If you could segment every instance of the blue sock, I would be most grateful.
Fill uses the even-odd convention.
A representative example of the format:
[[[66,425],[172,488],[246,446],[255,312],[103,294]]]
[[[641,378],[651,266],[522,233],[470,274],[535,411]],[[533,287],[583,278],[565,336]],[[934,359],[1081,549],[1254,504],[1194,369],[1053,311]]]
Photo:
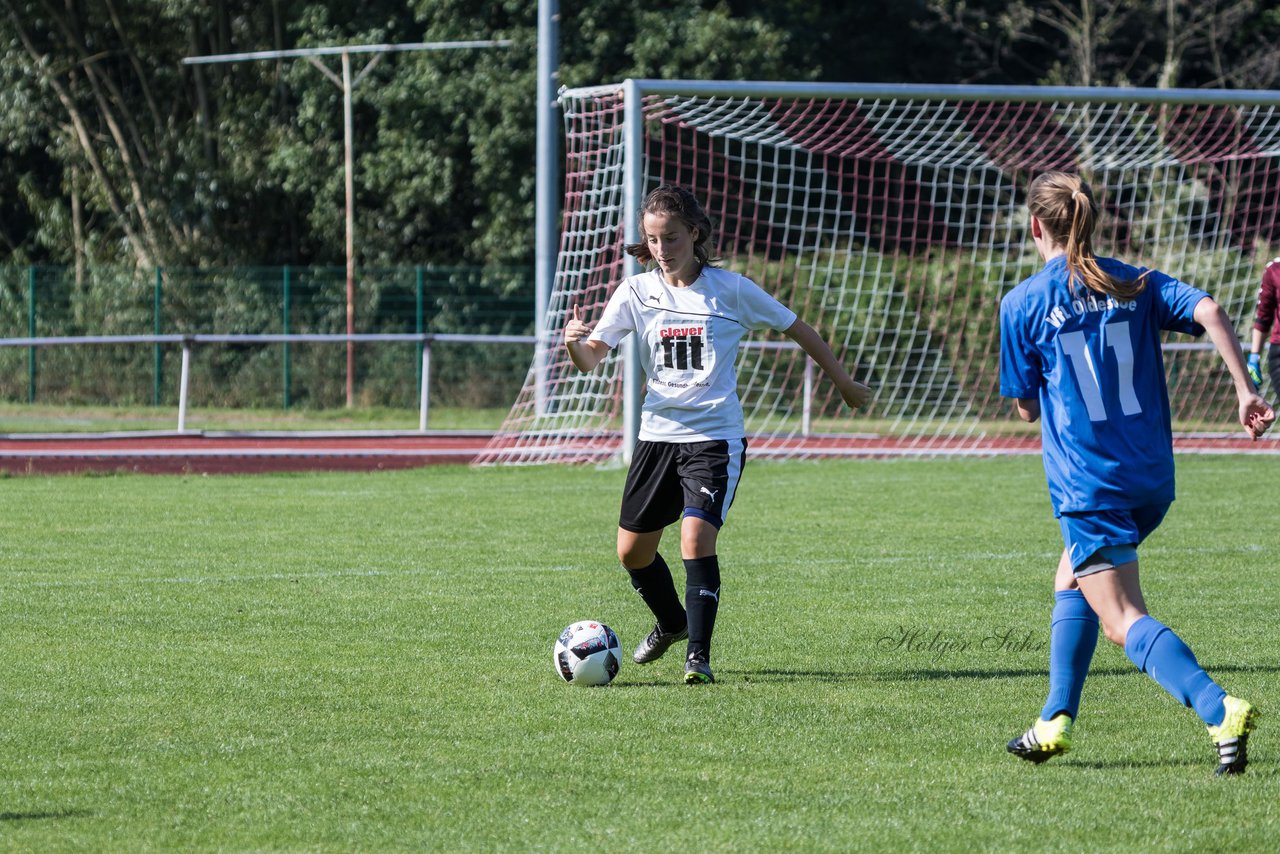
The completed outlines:
[[[1138,668],[1149,675],[1176,699],[1194,710],[1208,726],[1220,725],[1225,715],[1223,700],[1227,693],[1212,680],[1199,665],[1192,651],[1174,632],[1150,616],[1143,616],[1130,627],[1125,640],[1125,654]]]
[[[1046,721],[1063,711],[1074,720],[1078,714],[1082,689],[1097,642],[1099,625],[1099,619],[1078,589],[1056,591],[1051,621],[1050,660],[1050,685],[1048,698],[1039,718]]]

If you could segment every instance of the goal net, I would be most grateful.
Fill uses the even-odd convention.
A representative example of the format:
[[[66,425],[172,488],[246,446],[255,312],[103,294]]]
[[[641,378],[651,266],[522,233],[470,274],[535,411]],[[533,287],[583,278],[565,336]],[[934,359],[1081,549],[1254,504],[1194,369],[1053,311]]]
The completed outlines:
[[[856,378],[874,387],[874,401],[855,413],[844,407],[836,390],[783,335],[752,334],[739,356],[739,385],[752,455],[783,458],[859,454],[993,453],[1038,448],[1038,435],[1014,420],[998,389],[998,306],[1001,295],[1042,266],[1029,235],[1024,193],[1032,177],[1045,170],[1079,171],[1093,185],[1102,211],[1094,251],[1169,271],[1212,294],[1246,335],[1263,266],[1280,248],[1280,93],[1127,90],[630,81],[623,85],[564,91],[561,97],[566,133],[565,190],[556,275],[537,356],[519,398],[480,463],[599,462],[627,455],[643,388],[624,344],[590,374],[578,373],[561,345],[563,326],[575,303],[593,323],[616,285],[637,269],[621,247],[639,236],[635,218],[644,193],[663,182],[685,185],[703,200],[713,220],[721,265],[759,283],[820,332]],[[1229,436],[1236,431],[1231,383],[1210,343],[1170,337],[1165,355],[1176,429],[1184,434]]]

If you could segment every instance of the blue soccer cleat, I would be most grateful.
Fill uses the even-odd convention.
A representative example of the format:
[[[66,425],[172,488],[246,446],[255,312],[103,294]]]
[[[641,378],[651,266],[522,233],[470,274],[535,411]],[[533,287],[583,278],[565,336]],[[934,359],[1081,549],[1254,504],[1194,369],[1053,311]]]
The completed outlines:
[[[708,684],[714,683],[715,680],[707,659],[696,653],[688,657],[685,668],[685,684],[689,685]]]

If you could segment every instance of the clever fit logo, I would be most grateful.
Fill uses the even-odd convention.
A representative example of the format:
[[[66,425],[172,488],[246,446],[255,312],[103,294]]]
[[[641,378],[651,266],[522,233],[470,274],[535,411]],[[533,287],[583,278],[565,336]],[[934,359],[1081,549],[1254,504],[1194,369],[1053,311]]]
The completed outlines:
[[[690,327],[674,327],[659,329],[659,335],[661,346],[661,367],[679,370],[703,370],[703,353],[705,345],[705,329],[701,326]]]

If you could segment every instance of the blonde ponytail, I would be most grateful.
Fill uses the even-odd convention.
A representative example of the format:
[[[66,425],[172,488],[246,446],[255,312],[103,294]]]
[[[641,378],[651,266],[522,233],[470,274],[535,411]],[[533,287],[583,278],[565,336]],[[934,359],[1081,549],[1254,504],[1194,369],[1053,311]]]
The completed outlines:
[[[1092,248],[1092,237],[1096,225],[1098,210],[1091,188],[1077,175],[1060,172],[1048,172],[1037,176],[1032,182],[1028,191],[1028,209],[1041,223],[1051,241],[1065,249],[1069,281],[1074,288],[1079,283],[1089,290],[1109,295],[1121,300],[1134,299],[1145,287],[1145,274],[1132,281],[1117,280],[1101,269]]]

